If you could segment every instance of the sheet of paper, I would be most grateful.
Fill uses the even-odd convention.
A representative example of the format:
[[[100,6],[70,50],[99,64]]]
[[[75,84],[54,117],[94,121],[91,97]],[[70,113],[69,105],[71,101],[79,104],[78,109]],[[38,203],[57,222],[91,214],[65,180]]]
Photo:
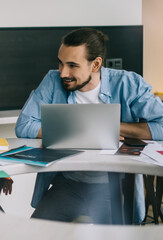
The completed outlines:
[[[112,150],[102,150],[98,153],[100,154],[109,155],[114,155],[117,151],[119,149],[116,149]],[[119,146],[120,148],[123,143],[121,142],[119,142]]]
[[[163,155],[161,153],[163,150],[163,148],[161,144],[155,143],[157,144],[149,144],[143,149],[142,153],[145,155],[146,155],[156,161],[162,164],[163,162]]]
[[[161,166],[163,166],[163,157],[162,153],[163,149],[162,145],[156,142],[152,141],[148,141],[148,145],[145,147],[141,153],[141,155],[137,157],[134,157],[131,159],[143,162],[150,163]]]
[[[118,151],[116,150],[101,150],[99,154],[104,154],[105,156],[105,154],[109,155],[113,155]]]
[[[0,159],[0,168],[2,166],[12,164],[10,163],[5,161],[1,161]]]

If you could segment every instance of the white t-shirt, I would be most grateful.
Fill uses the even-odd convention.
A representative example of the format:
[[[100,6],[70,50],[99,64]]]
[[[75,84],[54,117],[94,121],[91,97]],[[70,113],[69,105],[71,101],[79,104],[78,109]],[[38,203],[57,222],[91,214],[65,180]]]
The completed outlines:
[[[104,103],[100,100],[99,96],[100,88],[101,84],[99,83],[97,87],[92,90],[86,92],[82,92],[78,90],[76,91],[75,92],[75,99],[77,104],[81,104],[96,103]]]
[[[80,182],[93,183],[108,183],[109,181],[108,174],[107,172],[89,171],[77,171],[73,172],[68,172],[64,173],[63,171],[63,176],[64,174],[65,178]],[[77,104],[81,104],[96,103],[94,104],[100,103],[104,103],[98,98],[101,84],[99,83],[97,87],[94,89],[90,91],[84,92],[78,91],[80,90],[75,91],[75,99]]]

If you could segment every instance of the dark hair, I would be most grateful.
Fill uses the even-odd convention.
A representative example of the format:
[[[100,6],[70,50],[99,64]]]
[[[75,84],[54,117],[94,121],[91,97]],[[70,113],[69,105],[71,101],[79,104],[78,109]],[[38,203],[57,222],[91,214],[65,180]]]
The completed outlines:
[[[106,52],[106,40],[108,40],[108,37],[102,33],[102,32],[95,29],[89,28],[80,28],[69,33],[62,38],[62,43],[67,46],[79,46],[84,44],[86,46],[87,52],[87,56],[86,56],[88,61],[92,61],[97,57],[101,57],[104,63],[105,56]]]

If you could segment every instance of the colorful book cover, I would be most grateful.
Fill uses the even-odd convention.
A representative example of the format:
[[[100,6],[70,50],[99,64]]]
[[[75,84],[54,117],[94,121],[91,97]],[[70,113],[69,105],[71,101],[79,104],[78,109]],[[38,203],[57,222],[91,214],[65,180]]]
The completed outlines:
[[[24,146],[22,147],[10,150],[10,151],[0,154],[0,160],[3,161],[3,160],[9,162],[16,162],[23,163],[31,165],[40,166],[48,166],[54,162],[55,161],[78,153],[83,151],[76,150],[70,149],[56,149],[36,148],[26,146]]]
[[[10,176],[4,171],[0,171],[0,178],[10,178]]]

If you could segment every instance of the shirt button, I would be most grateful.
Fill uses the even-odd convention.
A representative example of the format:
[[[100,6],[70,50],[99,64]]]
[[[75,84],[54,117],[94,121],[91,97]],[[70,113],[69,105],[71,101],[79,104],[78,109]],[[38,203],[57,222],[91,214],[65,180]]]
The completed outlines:
[[[108,95],[111,93],[107,92]]]
[[[105,94],[101,94],[101,97],[105,96],[103,95]]]

